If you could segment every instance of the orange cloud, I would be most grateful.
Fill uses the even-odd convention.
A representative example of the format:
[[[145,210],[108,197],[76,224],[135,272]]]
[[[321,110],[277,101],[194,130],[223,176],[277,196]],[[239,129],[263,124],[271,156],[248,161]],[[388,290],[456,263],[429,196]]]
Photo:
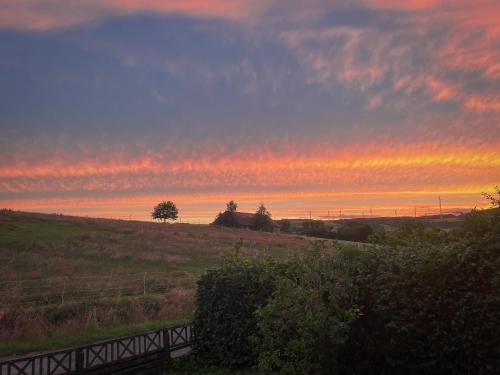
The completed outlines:
[[[471,96],[465,102],[465,106],[468,108],[481,111],[500,111],[500,98],[497,96],[493,97]]]
[[[283,153],[248,149],[226,154],[209,153],[210,157],[203,154],[172,158],[151,153],[135,156],[125,156],[120,153],[107,155],[106,159],[82,157],[82,155],[55,154],[41,161],[31,161],[22,157],[0,167],[0,194],[13,197],[34,194],[48,197],[61,195],[80,196],[123,195],[139,192],[169,191],[172,195],[184,192],[189,195],[211,192],[246,193],[258,196],[262,193],[280,193],[289,192],[307,194],[329,189],[333,191],[366,193],[396,189],[400,191],[410,190],[433,191],[456,189],[470,185],[471,181],[480,186],[495,185],[500,174],[500,144],[461,147],[437,143],[393,146],[384,145],[362,145],[330,151],[323,151],[323,147],[312,149],[306,154],[302,151]]]
[[[290,171],[303,169],[314,170],[337,170],[365,168],[425,167],[435,165],[442,165],[466,167],[500,167],[500,144],[477,150],[468,146],[454,146],[437,143],[425,143],[427,144],[390,146],[378,145],[353,145],[346,149],[339,149],[335,151],[324,151],[319,146],[317,150],[309,150],[309,156],[298,153],[278,154],[268,151],[245,149],[228,155],[223,154],[210,157],[202,155],[183,156],[166,160],[160,155],[150,152],[137,156],[127,156],[120,152],[102,159],[94,157],[81,160],[80,154],[56,153],[42,161],[33,161],[20,155],[18,160],[10,165],[0,165],[0,179],[23,177],[35,178],[48,177],[80,177],[131,174],[189,174],[208,173],[213,175],[241,171],[250,174],[255,174],[278,171]]]
[[[444,101],[448,100],[455,99],[457,95],[457,90],[456,86],[447,83],[436,79],[432,77],[427,77],[426,82],[431,91],[433,98],[437,101]]]

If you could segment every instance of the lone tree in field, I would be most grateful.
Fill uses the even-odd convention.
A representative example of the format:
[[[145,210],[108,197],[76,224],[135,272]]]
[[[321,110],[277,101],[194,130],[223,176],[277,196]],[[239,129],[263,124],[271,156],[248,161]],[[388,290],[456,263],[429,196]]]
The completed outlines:
[[[226,212],[236,212],[237,208],[237,203],[232,200],[226,204]]]
[[[177,219],[178,215],[178,210],[174,203],[170,201],[164,202],[166,201],[159,203],[158,205],[154,207],[154,211],[152,213],[152,218],[154,219],[163,220],[164,223],[168,220],[173,220]]]

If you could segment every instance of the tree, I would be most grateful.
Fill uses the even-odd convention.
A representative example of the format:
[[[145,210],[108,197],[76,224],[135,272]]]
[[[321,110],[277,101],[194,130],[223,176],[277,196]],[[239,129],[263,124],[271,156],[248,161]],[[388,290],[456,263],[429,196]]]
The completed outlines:
[[[236,212],[237,208],[237,203],[232,200],[226,204],[226,212]]]
[[[328,238],[335,238],[335,236],[322,220],[307,220],[302,223],[302,228],[301,233],[305,235],[313,237]]]
[[[265,205],[261,202],[257,211],[254,218],[251,228],[254,230],[260,230],[269,232],[273,231],[274,224],[271,218],[271,213],[266,209]]]
[[[219,212],[216,218],[212,224],[215,225],[219,225],[236,228],[239,227],[238,221],[237,221],[236,217],[237,203],[232,200],[226,204],[226,210],[223,212]]]
[[[164,202],[166,201],[162,201],[158,205],[154,207],[154,211],[152,213],[152,218],[155,219],[163,220],[164,223],[168,220],[173,220],[177,219],[178,215],[178,210],[174,203],[170,201]]]
[[[281,227],[281,231],[287,233],[291,233],[292,231],[292,223],[291,221],[286,219],[282,219],[280,223]]]
[[[497,184],[494,189],[495,189],[495,193],[489,193],[483,192],[482,194],[486,199],[490,201],[492,207],[499,207],[500,209],[500,188]]]
[[[348,220],[341,223],[337,231],[337,238],[341,240],[353,241],[358,242],[366,242],[369,236],[373,234],[373,230],[368,224],[359,222],[352,220]]]
[[[271,214],[267,209],[264,204],[264,203],[261,202],[258,209],[256,213],[256,215],[261,215],[271,217]]]

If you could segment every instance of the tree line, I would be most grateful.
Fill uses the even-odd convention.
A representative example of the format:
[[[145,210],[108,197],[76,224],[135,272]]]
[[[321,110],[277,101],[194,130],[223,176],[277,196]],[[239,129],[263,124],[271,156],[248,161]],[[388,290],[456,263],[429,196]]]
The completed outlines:
[[[235,228],[239,228],[243,226],[238,217],[237,210],[238,206],[235,201],[231,200],[226,204],[226,208],[224,212],[219,212],[212,224]],[[254,214],[248,226],[253,230],[272,231],[275,225],[271,217],[271,214],[262,201]],[[169,220],[177,220],[179,212],[175,204],[171,201],[164,201],[155,206],[151,215],[153,219],[165,222]]]

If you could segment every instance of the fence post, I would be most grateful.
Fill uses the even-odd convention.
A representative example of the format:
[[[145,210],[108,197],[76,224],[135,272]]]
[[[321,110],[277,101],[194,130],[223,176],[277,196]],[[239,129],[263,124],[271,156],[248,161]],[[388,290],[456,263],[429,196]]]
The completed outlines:
[[[79,375],[83,374],[84,364],[84,354],[82,349],[81,348],[77,348],[76,351],[76,361],[75,366],[76,374]]]
[[[171,358],[170,345],[170,340],[169,329],[164,329],[162,330],[163,336],[164,351],[166,356],[166,361],[169,362]]]
[[[146,293],[146,277],[147,273],[145,271],[143,279],[143,294],[145,297]]]
[[[66,278],[64,278],[63,281],[63,287],[61,295],[61,304],[64,304],[64,300],[66,288]]]

